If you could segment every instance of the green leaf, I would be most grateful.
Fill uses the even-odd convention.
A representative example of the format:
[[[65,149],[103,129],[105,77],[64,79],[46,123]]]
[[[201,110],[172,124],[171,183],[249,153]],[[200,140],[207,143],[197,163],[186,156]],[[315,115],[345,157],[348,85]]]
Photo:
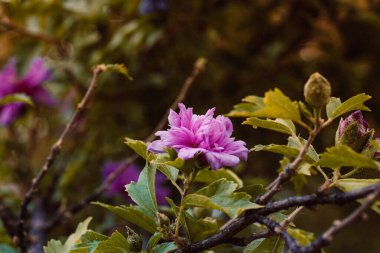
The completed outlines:
[[[335,110],[341,105],[341,101],[340,98],[332,97],[330,97],[329,100],[328,104],[326,106],[326,113],[328,118],[331,118],[332,115]]]
[[[246,103],[242,103],[235,105],[233,110],[228,113],[227,116],[232,117],[252,117],[254,112],[263,108],[264,106],[262,97],[254,96],[249,96],[245,98],[244,97],[243,102],[248,102]]]
[[[147,252],[150,253],[154,250],[153,249],[157,244],[160,241],[161,237],[161,233],[157,232],[153,234],[150,238],[147,244]]]
[[[293,228],[288,228],[287,231],[292,237],[296,239],[301,246],[306,246],[310,244],[315,238],[313,233],[304,230]]]
[[[152,253],[165,253],[169,252],[178,248],[174,242],[166,242],[155,246],[152,251]]]
[[[108,239],[108,237],[91,230],[89,230],[84,234],[82,235],[79,242],[73,246],[69,252],[70,253],[87,253],[87,252],[91,253],[95,253],[96,250],[99,244],[103,241]]]
[[[336,181],[335,185],[339,188],[344,191],[349,191],[358,190],[365,187],[375,184],[379,184],[380,183],[380,179],[355,179],[352,178],[348,179],[340,179]]]
[[[247,193],[241,192],[233,192],[237,189],[237,184],[231,181],[227,181],[226,179],[220,179],[201,189],[193,194],[189,194],[184,198],[184,202],[185,206],[190,207],[197,207],[208,208],[217,210],[221,211],[225,213],[232,218],[237,216],[244,211],[250,209],[254,209],[262,207],[254,203],[250,202],[250,197]]]
[[[116,214],[125,220],[138,226],[149,232],[153,233],[157,231],[157,227],[155,219],[155,215],[152,216],[151,213],[147,212],[143,209],[136,206],[113,206],[98,202],[95,202],[96,205],[103,207]]]
[[[313,116],[309,109],[307,107],[303,102],[299,101],[298,102],[299,108],[302,114],[305,116],[309,118],[312,118]]]
[[[271,90],[265,93],[264,99],[263,101],[265,106],[261,109],[252,113],[252,117],[267,118],[279,118],[292,120],[296,122],[300,122],[301,118],[297,103],[293,102],[286,96],[277,88],[273,91]]]
[[[185,217],[189,232],[191,241],[193,242],[197,242],[202,240],[219,231],[219,226],[216,219],[209,217],[198,219],[194,218],[193,216],[187,213],[185,213]]]
[[[90,217],[84,221],[78,224],[77,228],[75,232],[69,236],[64,245],[62,242],[54,239],[49,241],[46,246],[43,247],[44,253],[67,253],[70,251],[71,247],[75,245],[76,242],[80,239],[83,234],[87,232],[88,228],[88,226],[92,218]]]
[[[18,253],[20,252],[19,249],[14,248],[9,245],[1,243],[0,244],[0,252],[3,253]]]
[[[261,184],[253,184],[255,185],[251,185],[243,187],[235,191],[236,192],[244,192],[248,193],[251,197],[253,199],[254,199],[260,195],[265,193],[266,191],[263,185]]]
[[[380,166],[378,162],[352,150],[350,147],[343,145],[338,145],[338,146],[327,148],[327,152],[320,155],[321,159],[315,164],[334,169],[342,167],[358,167],[378,169],[380,168]]]
[[[132,182],[126,186],[126,190],[131,198],[135,203],[143,208],[154,216],[157,211],[157,206],[155,190],[155,183],[156,165],[150,164],[152,165],[146,165],[140,174],[139,178],[137,182]]]
[[[297,148],[299,150],[305,146],[307,142],[306,140],[300,137],[298,137],[290,136],[288,139],[288,146],[293,148]],[[307,157],[311,159],[311,160],[315,162],[319,160],[319,156],[318,154],[312,145],[311,144],[307,152]]]
[[[243,182],[233,171],[228,169],[222,168],[218,170],[212,170],[207,168],[199,171],[196,176],[194,180],[196,182],[204,183],[209,184],[217,180],[224,178],[228,180],[228,181],[232,181],[236,183],[238,187],[239,188],[243,187]]]
[[[125,144],[126,144],[140,156],[145,159],[146,159],[147,155],[147,145],[145,142],[138,140],[134,140],[129,138],[125,138]]]
[[[132,247],[128,241],[120,232],[116,231],[112,233],[112,234],[108,239],[101,242],[99,244],[94,253],[101,253],[105,252],[110,253],[126,253],[137,252],[132,250]]]
[[[184,212],[182,212],[182,214],[180,218],[180,222],[182,226],[182,228],[187,236],[188,237],[190,237],[190,233],[187,225],[187,221],[186,221]],[[165,197],[166,200],[169,204],[176,217],[180,216],[179,215],[179,207],[175,205],[174,201],[171,199],[167,197]]]
[[[283,253],[285,245],[285,241],[280,237],[278,235],[274,237],[263,239],[258,239],[254,241],[247,245],[243,252],[246,253]]]
[[[345,192],[349,191],[358,190],[365,187],[375,184],[380,184],[380,179],[354,179],[350,178],[348,179],[341,179],[337,180],[335,185],[340,189]],[[380,214],[380,200],[378,200],[372,205],[371,209],[377,213],[378,214]],[[363,200],[358,200],[358,202],[363,203]]]
[[[330,116],[329,119],[334,119],[348,112],[355,110],[361,110],[370,111],[370,109],[364,105],[363,104],[363,103],[371,98],[372,97],[363,93],[350,98],[341,104],[333,110],[330,108],[331,109],[329,112]],[[335,105],[339,103],[335,99]],[[330,105],[331,108],[334,105]]]
[[[279,119],[274,120],[268,119],[261,119],[253,117],[251,117],[244,121],[243,124],[248,125],[252,125],[253,129],[259,127],[275,131],[286,134],[291,135],[295,134],[296,132],[295,126],[291,120]]]
[[[26,95],[21,93],[16,93],[18,94],[14,94],[6,96],[0,99],[0,106],[2,106],[11,103],[20,102],[33,106],[34,104],[30,97]]]
[[[102,64],[97,66],[98,67],[102,68],[103,71],[106,71],[118,73],[125,75],[129,80],[133,80],[133,79],[130,75],[128,70],[125,66],[124,64],[110,64],[104,65],[106,64]]]

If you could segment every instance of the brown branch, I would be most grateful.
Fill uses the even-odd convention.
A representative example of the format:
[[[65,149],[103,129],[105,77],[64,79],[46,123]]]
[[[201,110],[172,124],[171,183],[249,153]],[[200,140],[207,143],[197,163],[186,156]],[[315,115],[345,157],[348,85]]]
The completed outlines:
[[[124,160],[106,179],[99,187],[97,187],[93,193],[89,195],[79,202],[70,206],[64,210],[60,212],[46,225],[45,229],[50,230],[58,224],[63,221],[64,218],[70,218],[76,213],[85,208],[89,203],[98,199],[110,186],[116,177],[117,177],[124,171],[126,167],[134,162],[138,157],[136,154]],[[170,107],[162,116],[158,123],[154,129],[144,141],[148,142],[152,141],[155,137],[155,133],[160,130],[163,129],[167,121],[168,116],[171,109],[174,110],[180,102],[184,100],[187,94],[189,89],[198,75],[204,70],[206,62],[205,58],[198,58],[195,63],[191,74],[186,79],[182,87],[177,96]]]
[[[36,177],[32,180],[32,184],[26,193],[24,199],[22,203],[18,220],[17,225],[16,234],[14,238],[15,243],[19,245],[22,252],[27,252],[27,243],[26,238],[25,225],[26,219],[28,215],[28,206],[33,199],[35,193],[40,183],[48,171],[54,163],[56,158],[62,150],[62,145],[66,138],[69,133],[76,127],[83,115],[91,99],[94,94],[98,77],[101,72],[104,71],[104,65],[98,65],[93,70],[93,75],[92,80],[88,89],[86,93],[81,101],[78,105],[77,109],[72,117],[66,126],[61,135],[56,142],[52,147],[46,160],[44,164]]]
[[[268,203],[263,208],[255,210],[248,210],[240,215],[225,227],[217,233],[203,240],[181,249],[176,250],[175,253],[195,252],[199,252],[223,243],[229,242],[230,238],[248,226],[257,221],[258,216],[263,217],[272,213],[298,206],[302,206],[309,207],[320,204],[336,204],[341,205],[370,195],[376,192],[380,191],[380,184],[376,184],[358,190],[347,192],[333,193],[326,195],[322,195],[314,194],[296,197],[290,197],[286,199]]]
[[[15,218],[11,210],[3,203],[2,199],[0,199],[0,218],[3,224],[3,225],[7,232],[9,236],[13,236],[15,232]]]
[[[45,42],[50,44],[54,46],[62,57],[66,58],[68,56],[67,45],[63,42],[57,38],[54,37],[43,33],[31,31],[26,29],[23,27],[16,24],[6,17],[4,17],[0,19],[0,26],[10,31],[13,31],[26,36]]]

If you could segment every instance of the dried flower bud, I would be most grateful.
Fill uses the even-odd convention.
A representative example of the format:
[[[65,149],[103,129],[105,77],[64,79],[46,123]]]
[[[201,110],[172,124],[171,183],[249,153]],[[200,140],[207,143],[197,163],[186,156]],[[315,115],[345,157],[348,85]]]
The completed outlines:
[[[157,212],[156,216],[157,216],[158,223],[160,227],[169,227],[170,225],[170,220],[165,214]]]
[[[328,80],[318,73],[313,73],[310,77],[304,87],[304,93],[305,99],[307,103],[314,107],[319,108],[327,104],[331,94],[331,88],[330,83],[327,81]]]
[[[364,119],[361,111],[356,111],[340,122],[336,135],[336,144],[342,144],[346,145],[350,147],[354,150],[358,152],[362,152],[367,146],[368,148],[374,133],[374,129],[369,129],[367,122],[366,123]]]
[[[140,252],[142,248],[142,239],[140,235],[139,235],[130,228],[126,226],[127,234],[127,240],[129,244],[131,252]]]

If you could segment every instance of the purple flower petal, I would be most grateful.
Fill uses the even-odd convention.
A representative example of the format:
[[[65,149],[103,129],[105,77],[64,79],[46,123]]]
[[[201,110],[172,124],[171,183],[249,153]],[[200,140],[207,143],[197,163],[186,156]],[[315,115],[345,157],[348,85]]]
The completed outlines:
[[[20,82],[24,84],[30,88],[41,85],[42,83],[47,81],[51,79],[52,78],[52,74],[50,70],[45,67],[45,63],[42,57],[37,57],[31,63],[27,73],[26,74]]]
[[[11,123],[21,114],[22,108],[25,105],[22,103],[9,103],[11,104],[4,105],[4,106],[0,108],[0,125],[8,125]]]
[[[155,134],[160,137],[159,142],[153,142],[150,146],[149,151],[157,153],[162,151],[164,146],[170,148],[174,148],[178,153],[178,157],[187,160],[193,158],[197,153],[201,153],[200,157],[203,161],[207,161],[213,169],[218,169],[224,166],[232,167],[238,164],[242,160],[247,160],[248,150],[245,146],[245,142],[241,141],[236,141],[231,137],[233,130],[233,126],[231,120],[223,116],[214,117],[215,108],[209,109],[205,115],[197,115],[193,113],[193,108],[186,108],[184,104],[179,103],[179,113],[171,111],[169,115],[169,129],[165,131],[160,131]]]

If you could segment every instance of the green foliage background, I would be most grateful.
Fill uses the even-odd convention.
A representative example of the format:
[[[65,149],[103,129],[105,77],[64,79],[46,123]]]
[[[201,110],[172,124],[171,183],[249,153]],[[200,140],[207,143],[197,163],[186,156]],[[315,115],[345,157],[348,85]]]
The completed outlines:
[[[40,167],[51,145],[68,119],[89,83],[92,66],[101,63],[125,63],[134,79],[130,81],[121,75],[107,74],[101,77],[96,97],[86,118],[79,131],[67,143],[55,169],[67,168],[63,178],[57,184],[57,192],[54,197],[71,204],[91,192],[101,180],[100,171],[102,164],[108,159],[123,159],[134,153],[123,144],[124,136],[141,139],[148,135],[177,94],[197,58],[202,56],[208,59],[206,70],[194,83],[185,102],[189,106],[194,106],[196,112],[203,113],[208,108],[216,106],[218,115],[226,113],[243,97],[250,94],[263,95],[264,91],[276,86],[294,99],[301,99],[304,83],[310,74],[319,71],[332,83],[333,95],[345,99],[362,91],[375,97],[368,103],[374,112],[365,115],[373,128],[379,129],[380,95],[378,88],[380,81],[380,4],[370,0],[301,1],[297,0],[233,0],[181,1],[169,0],[169,10],[142,15],[138,13],[139,0],[88,0],[0,1],[0,16],[28,29],[54,37],[66,44],[66,49],[60,51],[52,44],[11,31],[0,25],[0,62],[5,64],[9,57],[16,57],[24,70],[33,56],[44,55],[53,69],[55,78],[47,86],[62,104],[59,108],[33,108],[10,129],[0,129],[0,185],[0,194],[13,196],[7,199],[16,210],[25,187],[29,186],[31,177]],[[379,216],[371,215],[368,222],[354,225],[337,238],[334,245],[326,252],[379,252],[379,243],[376,239],[380,222]],[[279,156],[263,153],[250,154],[248,163],[236,169],[247,181],[268,182],[275,176]],[[317,212],[309,211],[299,217],[296,222],[301,227],[318,233],[328,226],[332,220],[347,214],[355,205],[344,208],[320,207]],[[70,222],[54,230],[50,237],[66,234],[75,227],[75,222],[89,215],[94,216],[99,230],[111,229],[118,222],[112,215],[93,205]],[[244,126],[234,119],[237,137],[247,141],[250,148],[257,144],[286,143],[284,137]],[[322,133],[316,145],[334,145],[334,128]],[[43,182],[48,186],[53,174]],[[114,199],[115,203],[122,204],[123,199]],[[305,189],[314,189],[311,182]],[[0,241],[9,239],[0,237]]]

